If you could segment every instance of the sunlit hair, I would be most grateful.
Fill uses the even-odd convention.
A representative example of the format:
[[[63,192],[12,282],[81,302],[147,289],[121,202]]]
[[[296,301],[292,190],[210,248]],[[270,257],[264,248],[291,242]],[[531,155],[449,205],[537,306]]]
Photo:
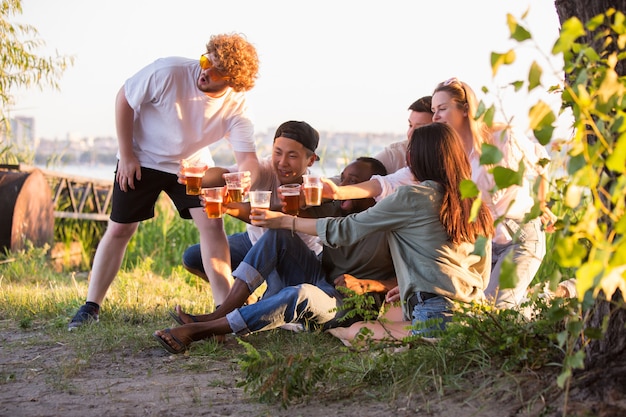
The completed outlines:
[[[484,143],[492,144],[493,140],[490,132],[490,128],[480,118],[476,121],[476,117],[478,106],[478,101],[474,92],[467,84],[455,78],[451,78],[438,84],[433,93],[433,95],[438,92],[447,92],[450,96],[452,100],[460,110],[467,110],[470,130],[473,138],[473,148],[479,155],[481,152],[481,145]]]
[[[218,70],[226,76],[228,85],[236,92],[247,91],[253,88],[258,74],[259,64],[257,52],[254,46],[247,41],[243,36],[236,34],[222,34],[211,36],[209,43],[206,45],[207,53],[213,53],[218,60],[219,64]]]
[[[373,175],[387,176],[387,170],[383,163],[379,160],[375,158],[366,156],[362,156],[355,159],[355,161],[363,162],[369,165]]]
[[[422,113],[426,113],[433,114],[432,107],[432,96],[425,96],[420,98],[411,104],[408,108],[408,110],[417,112]]]
[[[429,180],[437,182],[442,185],[444,189],[439,218],[445,229],[451,242],[457,244],[465,241],[474,242],[479,235],[486,236],[493,236],[493,221],[490,213],[486,206],[482,203],[474,222],[470,222],[472,206],[475,198],[461,198],[460,185],[463,180],[471,179],[471,166],[463,147],[462,140],[453,128],[445,124],[439,123],[432,123],[427,125],[416,128],[412,134],[407,152],[409,168],[419,182]]]

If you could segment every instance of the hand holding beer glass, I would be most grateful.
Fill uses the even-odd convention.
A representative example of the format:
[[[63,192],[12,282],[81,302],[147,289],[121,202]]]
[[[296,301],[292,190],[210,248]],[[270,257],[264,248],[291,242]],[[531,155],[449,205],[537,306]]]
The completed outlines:
[[[212,188],[202,188],[202,198],[204,201],[205,212],[206,212],[208,218],[222,218],[222,205],[224,192],[223,187],[214,187]]]
[[[279,190],[285,203],[283,210],[285,213],[296,216],[299,214],[300,204],[301,184],[284,184],[279,187]]]
[[[230,201],[235,202],[241,202],[245,201],[246,191],[250,186],[250,171],[243,171],[239,172],[226,173],[222,175],[225,179]]]
[[[322,191],[323,185],[320,177],[312,175],[303,175],[303,185],[306,204],[308,206],[317,206],[321,205],[322,195]]]
[[[209,167],[208,165],[201,161],[192,162],[184,158],[180,163],[182,167],[182,176],[183,174],[187,195],[200,195],[202,188],[202,178]]]
[[[182,173],[185,178],[186,190],[186,194],[191,195],[200,195],[202,186],[202,180],[206,171],[208,167],[206,163],[199,161],[192,162],[183,159],[181,162],[182,168]]]

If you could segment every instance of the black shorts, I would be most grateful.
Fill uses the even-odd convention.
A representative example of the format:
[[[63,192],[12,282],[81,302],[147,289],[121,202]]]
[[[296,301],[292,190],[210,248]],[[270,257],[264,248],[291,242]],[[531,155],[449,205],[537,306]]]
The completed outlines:
[[[185,219],[191,219],[189,208],[202,207],[199,195],[186,195],[186,185],[178,183],[177,175],[153,169],[141,167],[141,181],[135,180],[135,189],[129,189],[125,193],[120,189],[118,181],[114,181],[114,186],[112,198],[112,207],[110,219],[118,223],[133,223],[153,218],[155,205],[162,190],[166,193],[175,205],[181,217]]]

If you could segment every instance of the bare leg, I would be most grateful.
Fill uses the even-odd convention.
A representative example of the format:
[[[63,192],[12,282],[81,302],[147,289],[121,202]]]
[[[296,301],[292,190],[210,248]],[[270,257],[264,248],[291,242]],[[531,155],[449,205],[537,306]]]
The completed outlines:
[[[217,310],[209,314],[191,316],[183,311],[181,307],[177,305],[174,309],[182,321],[187,324],[198,322],[205,322],[224,317],[230,312],[242,306],[246,301],[250,295],[249,289],[246,283],[240,279],[236,279],[227,297],[218,308]]]
[[[133,235],[137,229],[138,222],[126,224],[109,221],[106,231],[96,250],[88,288],[87,301],[101,305],[109,288],[120,268],[127,245]]]
[[[358,322],[351,325],[350,327],[329,329],[328,332],[341,340],[344,345],[351,347],[358,343],[354,340],[364,327],[372,332],[368,337],[371,340],[377,341],[388,340],[401,340],[409,335],[409,328],[412,322],[404,320],[401,307],[390,307],[384,315],[378,321],[372,322]]]
[[[211,321],[186,324],[172,329],[158,330],[153,334],[155,338],[159,338],[173,349],[172,353],[182,353],[192,342],[213,337],[217,337],[233,332],[230,327],[226,318],[219,318],[219,319]]]
[[[228,294],[233,281],[230,260],[230,254],[228,242],[223,226],[223,219],[208,219],[202,208],[193,208],[189,211],[199,231],[200,237],[200,246],[204,268],[210,284],[215,304],[221,305]]]

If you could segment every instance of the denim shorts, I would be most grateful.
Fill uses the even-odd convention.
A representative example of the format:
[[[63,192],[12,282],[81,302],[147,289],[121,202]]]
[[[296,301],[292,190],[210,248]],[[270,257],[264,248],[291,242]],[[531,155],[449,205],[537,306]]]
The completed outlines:
[[[419,335],[427,337],[432,336],[434,332],[445,330],[446,323],[451,322],[453,314],[452,312],[454,306],[451,300],[442,296],[436,296],[423,300],[419,296],[419,301],[415,303],[410,311],[412,326],[411,335]]]

